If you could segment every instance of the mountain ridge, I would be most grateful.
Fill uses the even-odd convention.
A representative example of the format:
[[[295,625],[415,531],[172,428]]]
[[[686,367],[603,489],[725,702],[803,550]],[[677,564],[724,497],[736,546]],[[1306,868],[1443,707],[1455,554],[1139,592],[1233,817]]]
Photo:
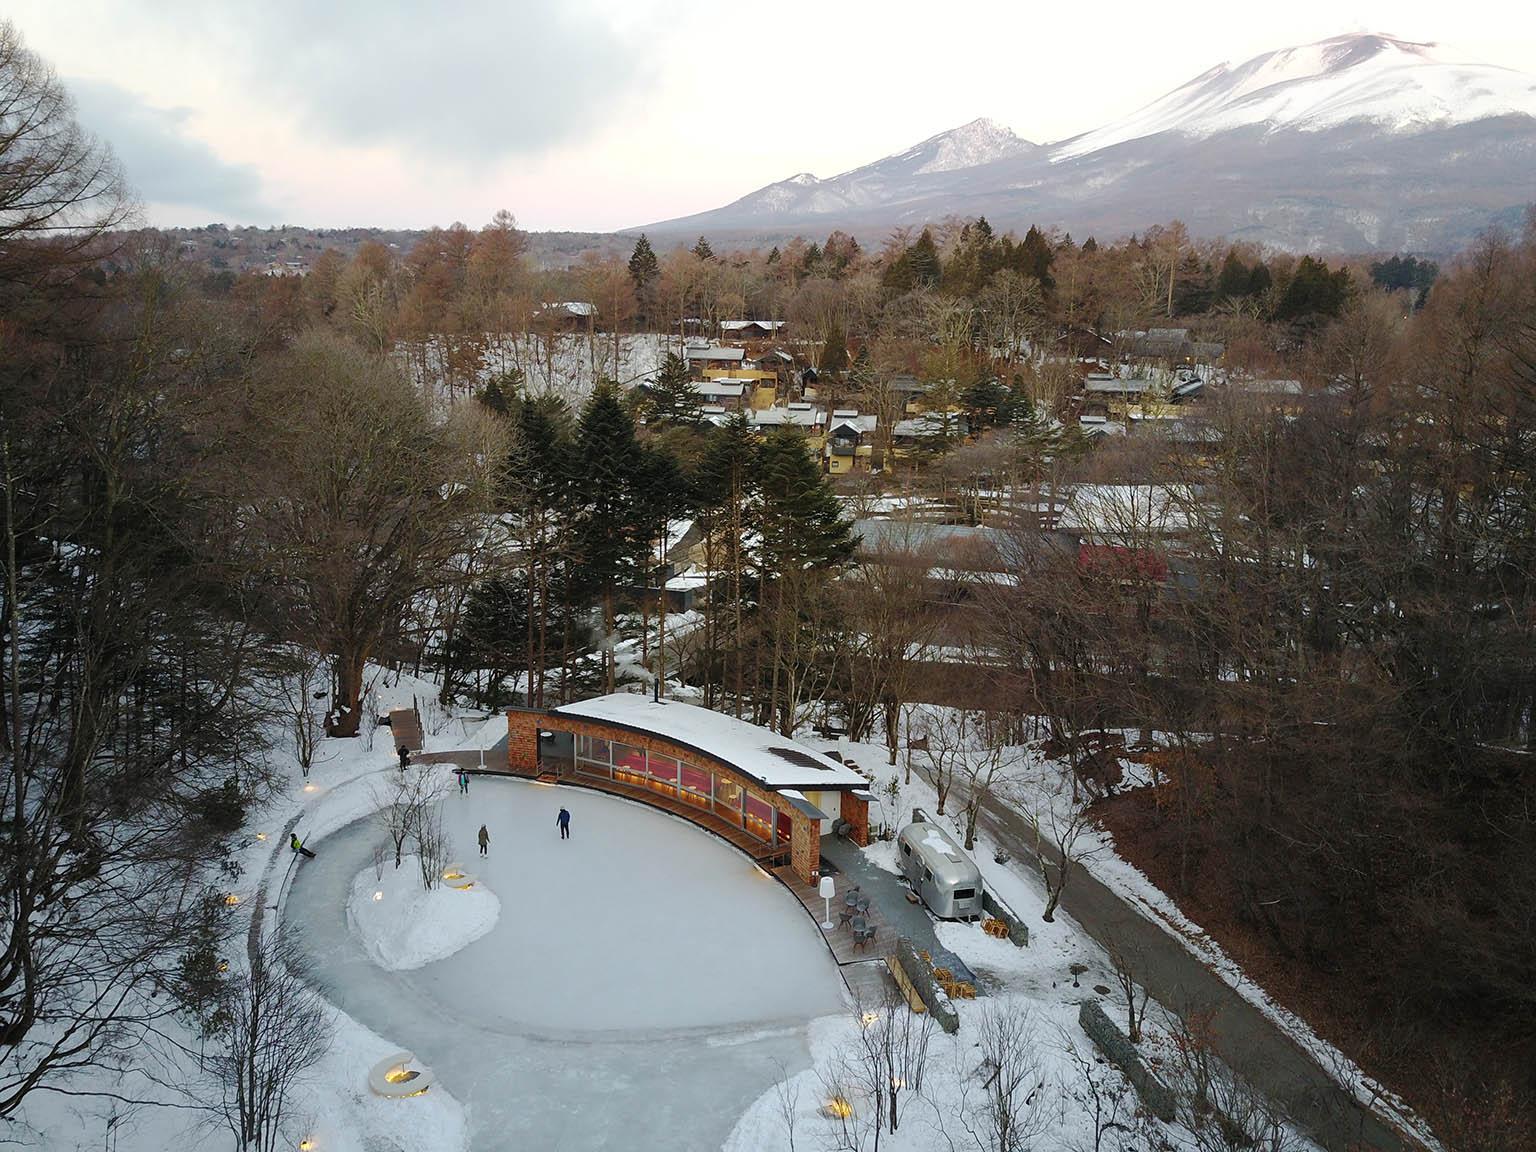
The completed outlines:
[[[1179,218],[1201,234],[1243,236],[1268,247],[1307,250],[1414,243],[1423,251],[1447,252],[1465,244],[1492,220],[1530,202],[1536,161],[1536,77],[1512,70],[1451,60],[1435,45],[1366,32],[1263,53],[1235,65],[1220,63],[1118,121],[1055,143],[1036,144],[983,117],[823,181],[806,172],[756,190],[718,209],[644,227],[657,236],[709,230],[774,239],[805,232],[914,226],[950,215],[985,215],[997,226],[1055,226],[1082,235]],[[1167,205],[1169,215],[1147,215],[1153,205]]]

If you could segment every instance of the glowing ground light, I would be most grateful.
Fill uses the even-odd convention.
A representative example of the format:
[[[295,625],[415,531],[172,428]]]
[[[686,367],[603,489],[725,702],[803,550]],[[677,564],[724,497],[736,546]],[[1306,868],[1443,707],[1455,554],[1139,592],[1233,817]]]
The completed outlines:
[[[224,902],[228,906],[235,906],[240,902],[240,898],[237,894],[231,893],[226,896]]]
[[[312,1142],[308,1140],[303,1140],[298,1147],[301,1152],[310,1152],[313,1148]]]
[[[834,1096],[827,1100],[825,1107],[826,1112],[831,1116],[842,1119],[848,1118],[852,1112],[851,1103],[845,1098],[841,1096]]]
[[[263,841],[267,840],[266,834],[262,833],[257,833],[256,837],[259,841]]]
[[[880,1015],[878,1012],[866,1011],[861,1016],[861,1023],[866,1028],[870,1027],[880,1019]]]
[[[304,791],[308,792],[312,792],[316,790],[317,786],[313,784],[306,784],[303,789]]]
[[[373,900],[377,902],[383,899],[383,891],[376,891],[373,895]]]

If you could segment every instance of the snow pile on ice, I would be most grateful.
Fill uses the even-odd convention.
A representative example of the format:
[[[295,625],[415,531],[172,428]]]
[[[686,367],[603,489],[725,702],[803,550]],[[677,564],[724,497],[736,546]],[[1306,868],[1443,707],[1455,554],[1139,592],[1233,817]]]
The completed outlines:
[[[389,971],[416,968],[451,955],[490,931],[498,921],[501,907],[499,899],[478,880],[467,890],[442,886],[429,892],[423,888],[417,856],[408,855],[396,869],[387,861],[382,876],[376,876],[372,868],[363,869],[353,881],[347,907],[348,923],[375,963]]]

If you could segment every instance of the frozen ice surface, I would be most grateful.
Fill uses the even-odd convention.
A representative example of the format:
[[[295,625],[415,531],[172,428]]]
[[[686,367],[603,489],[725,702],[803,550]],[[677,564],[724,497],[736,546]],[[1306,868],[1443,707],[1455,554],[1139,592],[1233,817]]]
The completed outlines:
[[[601,794],[477,776],[468,797],[450,793],[443,805],[453,850],[501,899],[502,913],[491,931],[445,959],[406,971],[388,972],[373,964],[345,921],[348,889],[384,833],[373,821],[360,820],[314,844],[319,857],[298,868],[283,914],[287,928],[298,931],[327,998],[374,1032],[416,1053],[470,1112],[470,1146],[478,1150],[544,1147],[719,1148],[744,1110],[778,1078],[809,1066],[805,1027],[811,1018],[842,1011],[841,980],[814,924],[796,899],[731,847],[676,818]],[[554,819],[562,803],[572,812],[572,838],[561,841]],[[489,856],[477,857],[475,833],[483,822],[491,832]]]

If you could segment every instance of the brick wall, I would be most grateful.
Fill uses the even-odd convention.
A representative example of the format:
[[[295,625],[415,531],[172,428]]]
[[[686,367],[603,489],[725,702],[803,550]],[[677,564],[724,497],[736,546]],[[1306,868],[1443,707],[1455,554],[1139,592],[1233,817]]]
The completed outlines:
[[[860,846],[867,846],[869,842],[869,830],[868,801],[846,791],[842,794],[841,807],[841,818],[850,824],[850,839]]]
[[[508,711],[508,767],[513,773],[530,776],[537,775],[539,771],[538,735],[541,725],[547,727],[545,714],[537,711],[515,709]]]
[[[791,853],[791,867],[806,884],[815,884],[819,880],[820,838],[820,821],[811,819],[795,811],[792,815]]]

